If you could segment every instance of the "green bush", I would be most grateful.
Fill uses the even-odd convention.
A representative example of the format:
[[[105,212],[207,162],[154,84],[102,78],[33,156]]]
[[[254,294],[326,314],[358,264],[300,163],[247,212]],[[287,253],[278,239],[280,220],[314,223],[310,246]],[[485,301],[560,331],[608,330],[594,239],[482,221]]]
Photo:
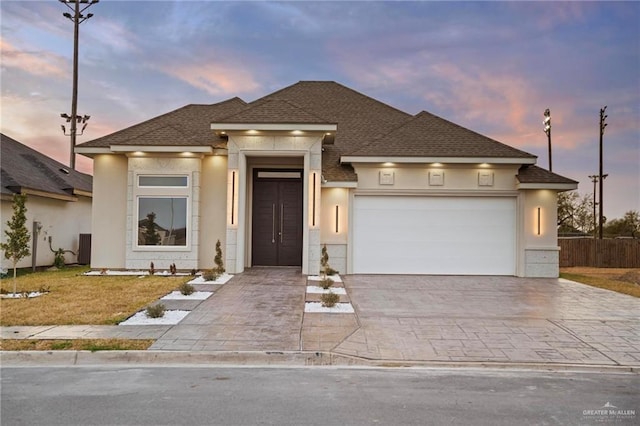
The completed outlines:
[[[165,305],[161,303],[156,304],[148,306],[146,309],[146,315],[150,318],[159,318],[163,317],[166,309]]]
[[[220,275],[219,273],[212,269],[210,269],[205,271],[204,271],[202,275],[205,281],[214,281],[218,279]]]
[[[193,292],[194,294],[195,289],[194,287],[186,282],[179,286],[179,290],[181,293],[182,294],[187,296],[192,294]]]
[[[325,278],[319,281],[320,288],[321,287],[326,290],[330,288],[333,285],[334,281],[330,278]]]
[[[322,306],[327,307],[332,307],[336,305],[336,304],[339,300],[339,295],[331,292],[327,293],[325,293],[321,295],[321,300]]]

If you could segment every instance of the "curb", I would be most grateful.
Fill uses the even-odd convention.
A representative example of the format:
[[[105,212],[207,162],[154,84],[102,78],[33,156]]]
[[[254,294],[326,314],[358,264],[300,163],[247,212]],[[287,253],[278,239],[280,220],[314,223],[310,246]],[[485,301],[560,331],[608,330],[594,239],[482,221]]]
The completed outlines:
[[[296,367],[329,367],[410,368],[460,369],[529,370],[555,372],[640,373],[640,366],[605,365],[595,364],[565,364],[514,362],[510,363],[498,362],[463,362],[384,360],[375,360],[342,355],[330,352],[242,351],[198,352],[155,351],[0,351],[0,360],[3,367],[95,366],[100,365],[142,365],[165,366],[187,365],[192,366],[273,366]]]

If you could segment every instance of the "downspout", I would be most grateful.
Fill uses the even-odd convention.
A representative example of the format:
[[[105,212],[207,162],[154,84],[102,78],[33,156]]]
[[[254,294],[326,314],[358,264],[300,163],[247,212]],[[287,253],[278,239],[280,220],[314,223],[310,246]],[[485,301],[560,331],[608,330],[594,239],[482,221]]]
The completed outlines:
[[[37,256],[38,236],[42,228],[42,224],[40,222],[33,220],[32,237],[32,271],[35,272],[37,265]]]

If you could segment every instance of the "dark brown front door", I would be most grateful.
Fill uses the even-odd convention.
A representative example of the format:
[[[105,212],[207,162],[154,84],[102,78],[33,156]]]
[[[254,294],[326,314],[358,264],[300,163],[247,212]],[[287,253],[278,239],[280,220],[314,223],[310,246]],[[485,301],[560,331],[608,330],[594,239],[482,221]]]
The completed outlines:
[[[303,209],[302,198],[303,194],[302,179],[302,172],[288,170],[284,171],[262,170],[254,171],[252,231],[252,265],[257,266],[302,266],[302,219]]]

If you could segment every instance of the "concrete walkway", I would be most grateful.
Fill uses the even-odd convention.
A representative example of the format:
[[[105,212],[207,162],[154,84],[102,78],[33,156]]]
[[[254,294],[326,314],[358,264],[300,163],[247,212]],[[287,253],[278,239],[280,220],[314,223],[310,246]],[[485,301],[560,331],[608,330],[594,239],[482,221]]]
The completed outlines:
[[[343,276],[347,296],[341,296],[341,301],[353,303],[355,314],[304,313],[305,301],[316,300],[318,296],[306,294],[307,278],[296,269],[278,268],[254,268],[236,276],[207,300],[193,304],[191,313],[178,325],[6,327],[1,328],[2,338],[62,339],[85,338],[148,338],[156,340],[149,352],[186,351],[190,353],[269,352],[316,352],[356,358],[362,361],[420,363],[430,362],[607,366],[640,367],[640,299],[563,280],[504,277],[416,276]]]

